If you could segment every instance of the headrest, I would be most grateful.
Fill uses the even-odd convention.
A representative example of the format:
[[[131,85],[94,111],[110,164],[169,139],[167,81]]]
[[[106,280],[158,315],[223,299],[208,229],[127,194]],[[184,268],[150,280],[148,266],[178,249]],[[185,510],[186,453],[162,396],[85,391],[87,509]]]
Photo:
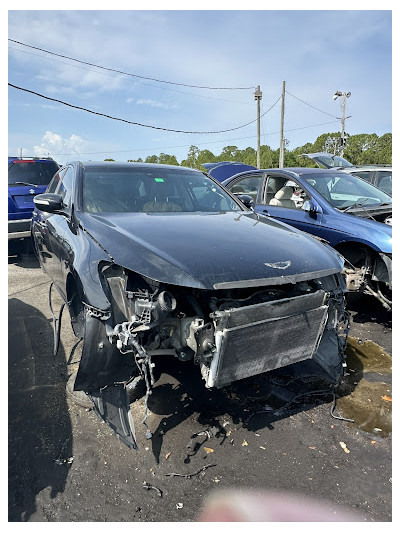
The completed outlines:
[[[290,200],[293,194],[293,189],[292,187],[284,186],[286,187],[282,187],[275,195],[275,198],[278,200]]]
[[[174,184],[168,181],[163,181],[165,180],[160,181],[156,180],[158,181],[153,181],[151,188],[151,190],[152,194],[157,195],[172,195],[174,192]]]

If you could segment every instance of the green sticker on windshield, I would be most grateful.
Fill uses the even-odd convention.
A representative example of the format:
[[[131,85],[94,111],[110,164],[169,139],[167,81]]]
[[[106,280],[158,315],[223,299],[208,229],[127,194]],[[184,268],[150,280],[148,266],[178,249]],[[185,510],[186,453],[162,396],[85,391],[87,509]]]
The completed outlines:
[[[164,182],[164,179],[162,178],[155,178],[153,179],[157,182]]]

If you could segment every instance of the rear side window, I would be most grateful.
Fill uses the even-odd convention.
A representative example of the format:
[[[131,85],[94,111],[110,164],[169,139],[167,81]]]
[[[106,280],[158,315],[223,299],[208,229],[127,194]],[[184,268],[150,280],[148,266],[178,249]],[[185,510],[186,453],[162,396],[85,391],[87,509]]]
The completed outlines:
[[[376,185],[385,192],[390,195],[392,194],[392,171],[378,171],[377,174],[377,180]]]
[[[59,168],[58,164],[54,161],[17,160],[9,163],[8,174],[8,185],[17,186],[25,186],[26,184],[39,185],[48,185],[50,181]]]
[[[358,171],[360,172],[355,172],[351,174],[354,175],[355,175],[371,183],[372,182],[373,172],[371,171]]]

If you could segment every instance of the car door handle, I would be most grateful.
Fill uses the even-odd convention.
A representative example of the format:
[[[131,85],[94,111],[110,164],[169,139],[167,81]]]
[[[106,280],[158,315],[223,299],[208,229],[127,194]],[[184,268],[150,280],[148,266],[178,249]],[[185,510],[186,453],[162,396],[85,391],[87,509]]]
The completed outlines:
[[[264,214],[268,216],[270,216],[270,214],[267,209],[263,209],[262,212],[262,214]]]

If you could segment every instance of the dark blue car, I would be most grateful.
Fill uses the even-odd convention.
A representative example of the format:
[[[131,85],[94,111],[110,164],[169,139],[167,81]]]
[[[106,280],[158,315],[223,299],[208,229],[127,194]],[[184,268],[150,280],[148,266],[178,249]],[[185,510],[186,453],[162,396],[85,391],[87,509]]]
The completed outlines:
[[[8,236],[9,240],[30,237],[30,224],[34,207],[33,199],[36,194],[44,193],[50,181],[59,168],[59,166],[52,158],[30,158],[8,157]]]
[[[392,260],[392,199],[388,194],[357,177],[336,169],[298,168],[252,170],[237,174],[232,165],[231,176],[222,183],[228,190],[237,195],[246,195],[251,197],[255,212],[273,217],[325,240],[345,257],[348,262],[345,271],[347,286],[350,291],[358,291],[370,294],[378,298],[386,308],[391,308]],[[228,162],[225,166],[225,173],[229,170]]]

